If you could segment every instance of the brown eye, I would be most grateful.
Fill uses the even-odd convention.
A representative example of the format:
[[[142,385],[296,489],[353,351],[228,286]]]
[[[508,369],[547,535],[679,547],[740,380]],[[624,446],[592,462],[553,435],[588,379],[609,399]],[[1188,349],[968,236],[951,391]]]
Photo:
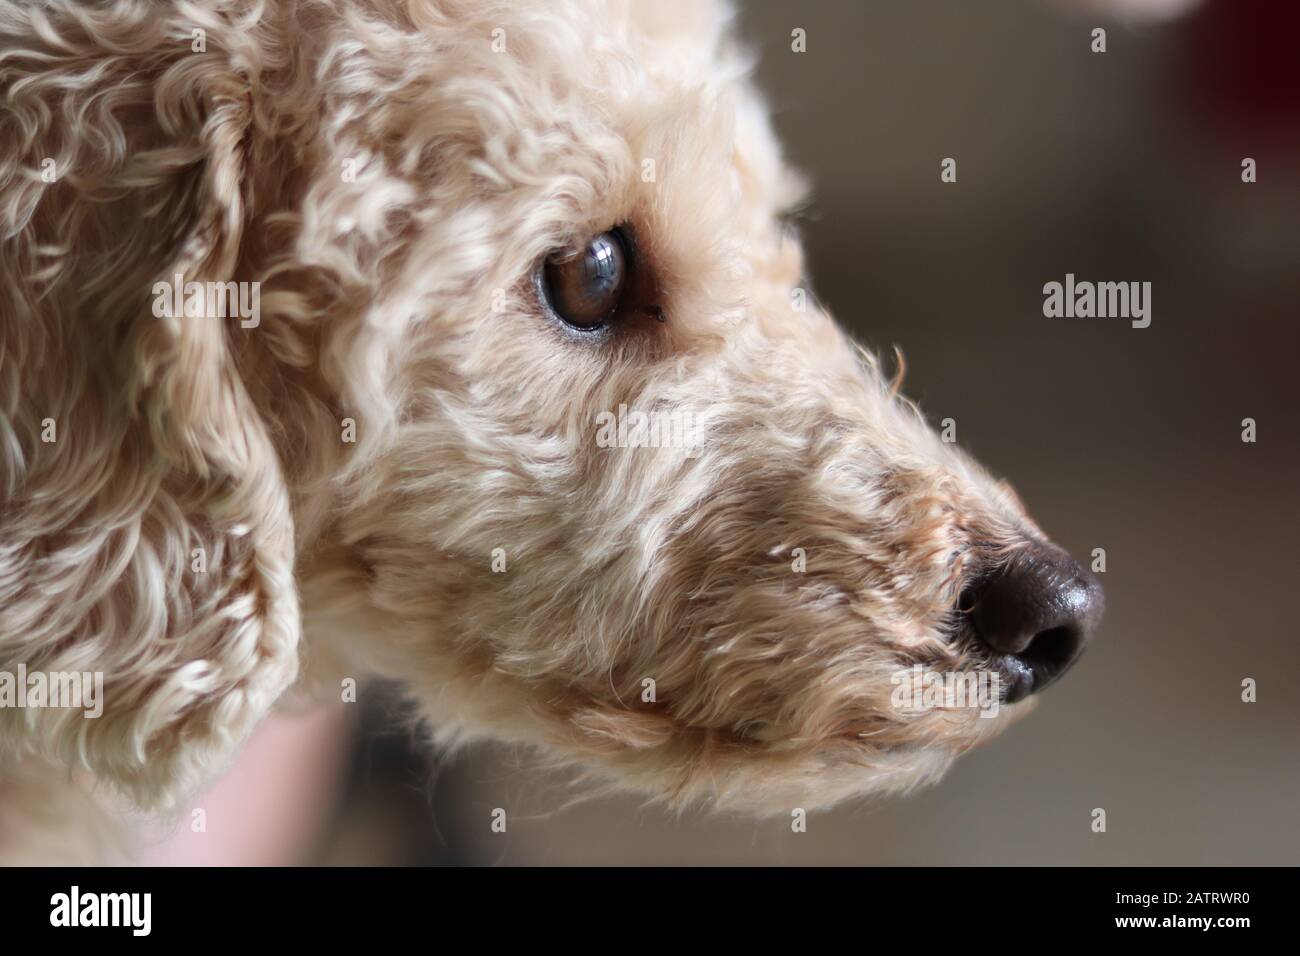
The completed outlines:
[[[611,316],[618,307],[626,283],[628,268],[628,254],[621,234],[616,230],[603,233],[591,239],[580,253],[563,257],[551,257],[546,260],[541,275],[541,283],[546,297],[553,311],[565,322],[577,328],[590,329],[597,327]]]

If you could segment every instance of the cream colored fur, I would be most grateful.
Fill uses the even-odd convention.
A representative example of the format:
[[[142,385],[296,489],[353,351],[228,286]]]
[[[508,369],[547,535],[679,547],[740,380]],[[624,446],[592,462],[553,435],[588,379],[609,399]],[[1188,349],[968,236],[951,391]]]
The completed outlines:
[[[605,783],[666,799],[777,813],[934,780],[958,753],[1001,729],[1025,704],[987,721],[966,710],[903,716],[890,707],[890,673],[917,661],[954,669],[980,664],[945,637],[966,571],[1017,548],[1033,528],[1012,495],[932,431],[815,304],[802,314],[790,305],[803,268],[798,241],[780,223],[803,189],[783,164],[727,9],[709,2],[295,0],[89,5],[67,0],[0,0],[0,669],[102,670],[108,702],[98,721],[62,710],[0,710],[0,797],[62,793],[84,776],[142,808],[165,811],[208,778],[287,691],[336,700],[343,677],[402,679],[442,740],[480,736],[526,742]],[[595,341],[568,332],[540,307],[531,275],[544,257],[621,223],[631,227],[666,314]],[[151,288],[179,272],[188,280],[261,282],[261,321],[153,317]],[[620,406],[700,415],[707,435],[696,457],[684,450],[598,448],[594,416]]]

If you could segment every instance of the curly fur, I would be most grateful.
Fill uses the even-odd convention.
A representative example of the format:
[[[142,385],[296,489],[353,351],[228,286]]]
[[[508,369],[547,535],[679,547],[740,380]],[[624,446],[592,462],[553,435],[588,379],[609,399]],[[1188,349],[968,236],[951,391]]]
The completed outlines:
[[[0,669],[103,670],[108,703],[99,721],[61,710],[0,710],[0,770],[38,763],[87,771],[143,807],[165,810],[209,776],[286,691],[332,695],[341,676],[402,679],[439,735],[526,741],[603,779],[681,804],[703,799],[760,813],[903,789],[938,776],[958,753],[1003,728],[1026,704],[989,721],[959,710],[900,715],[889,706],[890,674],[917,661],[955,669],[979,667],[979,657],[949,636],[962,581],[1039,534],[1010,492],[936,435],[819,307],[791,310],[802,254],[780,215],[802,198],[802,183],[784,167],[727,11],[711,3],[263,0],[88,5],[69,0],[0,0]],[[530,277],[540,259],[621,223],[631,228],[666,321],[631,322],[597,340],[564,330],[540,306]],[[261,323],[152,315],[149,290],[180,272],[187,280],[261,282]],[[706,434],[699,451],[597,448],[594,415],[619,406],[698,414]],[[206,550],[208,571],[191,571],[193,549]],[[356,443],[340,440],[343,419],[356,421]],[[793,549],[807,552],[806,573],[791,571]],[[641,701],[642,679],[656,680],[656,701]],[[40,440],[45,420],[57,422],[57,442]],[[45,158],[60,172],[52,184],[39,175]],[[499,547],[509,570],[490,568]]]

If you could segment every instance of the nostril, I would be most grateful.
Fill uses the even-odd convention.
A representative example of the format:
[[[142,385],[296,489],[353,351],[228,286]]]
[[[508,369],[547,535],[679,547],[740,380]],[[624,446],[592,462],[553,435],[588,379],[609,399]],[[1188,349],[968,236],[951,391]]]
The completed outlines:
[[[1017,655],[1034,669],[1035,674],[1053,677],[1063,672],[1076,658],[1082,646],[1078,630],[1073,627],[1057,627],[1042,632],[1036,635],[1025,649]]]

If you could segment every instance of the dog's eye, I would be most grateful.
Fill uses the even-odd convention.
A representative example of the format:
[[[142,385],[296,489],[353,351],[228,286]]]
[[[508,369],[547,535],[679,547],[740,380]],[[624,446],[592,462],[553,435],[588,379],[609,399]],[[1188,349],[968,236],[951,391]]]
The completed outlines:
[[[592,329],[606,321],[617,309],[627,280],[628,254],[621,234],[615,230],[596,235],[579,254],[547,258],[541,274],[541,283],[547,299],[554,312],[567,323],[577,328]]]

